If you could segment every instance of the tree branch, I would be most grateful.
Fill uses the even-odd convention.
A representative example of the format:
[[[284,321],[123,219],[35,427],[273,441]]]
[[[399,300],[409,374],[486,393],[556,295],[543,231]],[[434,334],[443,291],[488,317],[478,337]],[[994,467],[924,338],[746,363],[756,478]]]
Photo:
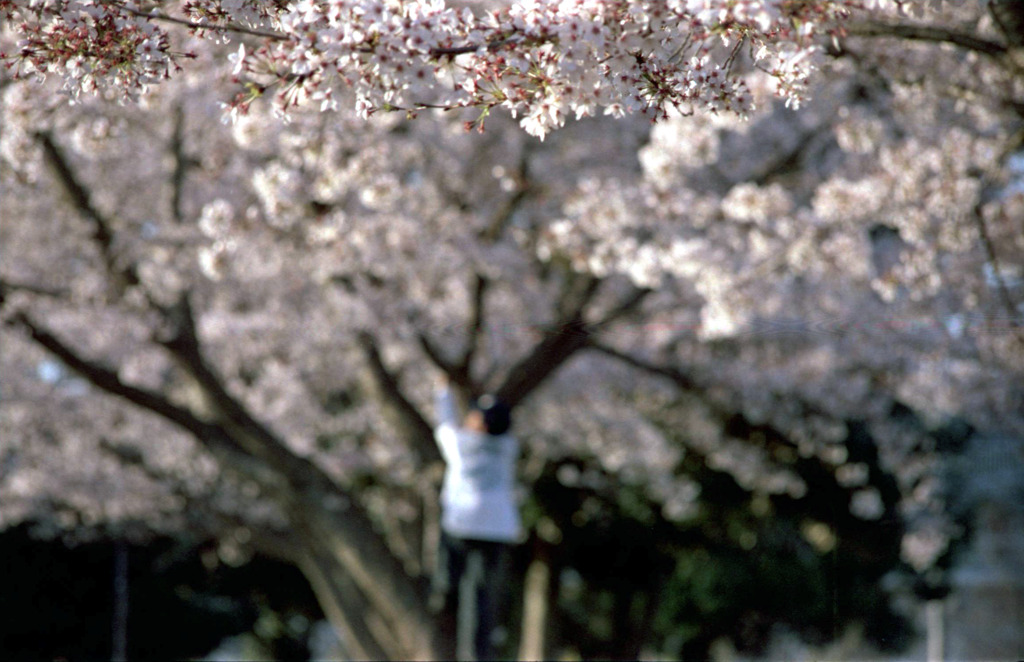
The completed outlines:
[[[207,24],[172,16],[154,9],[147,11],[140,10],[119,5],[118,9],[132,15],[151,20],[169,23],[185,27],[194,30],[205,30],[219,32],[227,32],[253,36],[278,41],[286,41],[293,38],[286,34],[276,31],[253,28],[233,23]],[[481,48],[489,51],[496,50],[507,45],[519,43],[523,38],[516,36],[512,36],[493,40],[481,45],[468,44],[462,46],[440,47],[428,51],[432,57],[454,57],[459,55],[478,52]]]
[[[35,136],[43,149],[45,159],[74,206],[93,226],[92,238],[98,246],[106,267],[120,294],[129,287],[140,285],[141,281],[134,264],[119,267],[116,253],[113,223],[92,204],[91,197],[85,187],[77,177],[64,153],[48,132],[37,132]]]
[[[604,315],[602,319],[592,324],[593,327],[598,328],[604,326],[633,312],[653,290],[649,288],[635,288],[633,292],[622,300],[617,306]]]
[[[544,338],[524,357],[509,370],[503,384],[496,390],[496,396],[513,407],[523,400],[549,376],[577,352],[590,344],[593,328],[585,319],[584,310],[593,299],[602,281],[594,276],[585,275],[579,278],[571,278],[563,290],[556,305],[560,321],[548,328]]]
[[[219,432],[216,427],[200,419],[190,411],[173,403],[158,393],[124,383],[116,372],[98,362],[83,358],[71,347],[41,325],[23,313],[17,313],[9,323],[27,332],[31,340],[49,352],[96,387],[112,395],[118,396],[147,411],[151,412],[191,433],[199,439],[235,454],[243,453],[242,449],[229,438]]]
[[[516,189],[501,205],[491,219],[488,225],[480,234],[480,238],[486,242],[493,243],[499,239],[510,221],[522,204],[534,191],[530,183],[529,168],[529,159],[534,149],[534,143],[526,143],[522,149],[515,177]]]
[[[948,43],[996,58],[1003,56],[1007,51],[1006,46],[971,34],[941,27],[906,23],[893,23],[865,21],[847,24],[844,29],[845,33],[852,36],[865,37],[897,38],[937,43]]]
[[[433,363],[446,374],[453,383],[467,393],[475,393],[477,388],[473,381],[471,368],[478,346],[484,322],[484,302],[488,281],[482,274],[476,273],[474,279],[472,303],[464,350],[456,361],[448,359],[426,333],[418,333],[417,338],[424,352]]]
[[[194,319],[187,292],[176,305],[167,310],[166,315],[171,327],[158,342],[167,349],[194,381],[196,386],[202,393],[211,423],[225,429],[240,447],[248,453],[280,471],[298,491],[303,491],[314,486],[323,491],[334,491],[333,483],[309,461],[292,453],[280,439],[254,417],[241,402],[228,392],[221,378],[204,358],[196,333]]]
[[[834,525],[852,522],[856,519],[844,505],[841,516],[836,510],[837,500],[848,502],[856,488],[846,488],[838,482],[834,468],[817,456],[804,456],[793,441],[770,423],[757,424],[741,412],[710,395],[707,384],[675,368],[650,362],[593,341],[589,347],[648,374],[670,380],[680,391],[695,395],[708,414],[720,422],[723,435],[762,448],[772,456],[781,450],[793,459],[785,463],[811,488],[803,497],[788,497],[791,511],[806,514],[814,513],[825,521],[833,521]],[[899,491],[894,478],[882,468],[878,455],[877,444],[867,431],[866,425],[853,421],[845,421],[849,430],[846,441],[850,462],[863,462],[869,466],[869,483],[878,490],[885,510],[879,522],[890,528],[898,517],[897,510]],[[809,404],[801,402],[806,415],[828,416]],[[871,545],[864,546],[868,553],[898,554],[898,548],[888,550],[870,549]],[[706,453],[689,445],[687,450],[704,459]],[[702,470],[722,473],[705,465]]]
[[[169,312],[177,324],[176,335],[161,342],[181,362],[213,405],[213,420],[206,421],[155,392],[123,383],[115,371],[81,357],[68,345],[24,314],[15,315],[8,323],[24,329],[33,341],[49,351],[97,387],[183,428],[212,449],[228,454],[228,464],[250,472],[263,485],[269,488],[282,506],[294,517],[300,516],[305,543],[319,540],[352,579],[388,629],[403,639],[396,647],[384,646],[408,657],[429,655],[431,626],[421,581],[410,578],[376,531],[367,513],[352,501],[345,508],[333,510],[325,505],[326,498],[338,492],[330,478],[311,462],[293,454],[228,394],[201,356],[187,297]]]
[[[1004,37],[1011,46],[1018,47],[1024,45],[1024,5],[1018,0],[991,0],[987,3],[989,12]]]
[[[699,389],[697,381],[685,373],[667,366],[655,364],[623,352],[599,342],[591,341],[590,348],[640,370],[669,380],[682,390],[687,391],[695,391]]]
[[[489,283],[488,279],[480,273],[475,273],[471,319],[467,333],[466,346],[457,365],[459,371],[469,378],[471,371],[471,365],[479,346],[479,342],[484,323],[485,296]]]
[[[8,295],[13,292],[19,291],[31,294],[60,299],[66,298],[70,293],[66,288],[53,288],[26,283],[11,281],[0,278],[0,308],[5,303]]]
[[[97,362],[83,358],[72,348],[52,333],[23,313],[18,313],[9,323],[20,327],[29,334],[30,339],[48,351],[96,387],[109,394],[122,398],[136,406],[184,429],[215,452],[227,457],[229,464],[249,474],[269,487],[273,487],[279,482],[270,468],[276,466],[255,461],[252,451],[240,443],[235,435],[228,434],[218,425],[205,421],[191,411],[172,402],[156,392],[124,383],[115,371]]]
[[[446,358],[430,337],[421,332],[417,334],[417,339],[424,352],[433,363],[455,381],[459,383],[460,381],[458,377],[459,367],[456,363]]]
[[[397,380],[384,364],[375,340],[371,334],[363,332],[359,337],[359,341],[374,379],[383,399],[396,415],[399,427],[403,429],[404,435],[412,444],[415,451],[418,455],[421,463],[439,462],[443,460],[434,440],[433,429],[416,408],[403,394]],[[438,356],[438,360],[444,360]]]
[[[560,293],[555,307],[559,318],[565,320],[571,320],[576,317],[580,317],[584,308],[591,300],[596,293],[601,284],[601,279],[589,274],[582,274],[570,271],[566,276],[567,281]]]
[[[185,179],[190,162],[184,150],[184,110],[180,103],[173,107],[173,129],[169,146],[169,150],[173,165],[171,176],[171,194],[170,209],[172,217],[179,224],[184,221],[184,215],[182,203]]]
[[[195,30],[206,30],[216,32],[228,32],[281,41],[289,39],[287,35],[277,32],[252,28],[232,23],[212,24],[206,24],[176,17],[160,12],[155,9],[145,11],[123,6],[116,7],[120,10],[132,15],[152,20],[175,24]]]
[[[589,345],[591,338],[591,331],[580,316],[562,323],[550,330],[543,340],[534,347],[531,352],[510,369],[503,383],[496,393],[497,397],[513,407],[522,401],[548,377],[578,351]]]
[[[972,215],[978,230],[987,259],[992,268],[993,276],[1000,301],[1009,315],[1009,321],[1015,338],[1024,346],[1024,327],[1020,320],[1020,315],[1002,273],[1000,260],[994,243],[984,218],[980,202],[975,208]]]

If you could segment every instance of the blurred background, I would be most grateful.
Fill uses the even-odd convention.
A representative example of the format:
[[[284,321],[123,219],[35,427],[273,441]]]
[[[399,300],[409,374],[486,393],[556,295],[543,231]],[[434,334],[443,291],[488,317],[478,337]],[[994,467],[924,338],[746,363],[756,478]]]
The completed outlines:
[[[239,88],[234,53],[263,43],[250,33],[212,41],[180,29],[166,36],[193,64],[127,104],[116,88],[70,98],[61,80],[0,70],[0,611],[0,653],[7,659],[417,659],[454,657],[454,642],[441,639],[427,590],[438,552],[441,458],[433,437],[435,383],[447,377],[462,402],[491,391],[513,405],[524,538],[513,549],[498,650],[508,659],[821,660],[1019,660],[1024,654],[1024,93],[1021,2],[929,3],[927,10],[882,1],[822,41],[811,97],[797,109],[775,97],[777,77],[743,49],[704,48],[743,80],[758,109],[745,118],[678,107],[658,119],[592,112],[537,140],[503,109],[356,115],[356,92],[339,79],[329,83],[339,107],[281,107],[259,98],[227,123],[224,105]],[[7,52],[23,37],[7,23],[0,34]]]

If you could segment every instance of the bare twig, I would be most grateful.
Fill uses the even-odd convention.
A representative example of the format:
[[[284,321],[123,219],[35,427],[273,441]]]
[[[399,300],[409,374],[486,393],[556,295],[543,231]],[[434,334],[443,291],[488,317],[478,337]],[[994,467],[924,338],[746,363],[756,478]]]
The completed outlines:
[[[206,30],[224,33],[233,33],[263,38],[278,41],[286,41],[294,38],[284,33],[249,27],[235,23],[203,23],[173,16],[154,9],[146,11],[119,5],[118,9],[132,15],[151,20],[174,24],[194,30]],[[460,46],[440,47],[429,50],[429,55],[436,58],[449,57],[472,53],[482,50],[493,51],[507,45],[519,43],[522,39],[519,35],[512,35],[507,37],[493,40],[481,45],[468,44]]]
[[[211,24],[201,23],[168,15],[156,10],[144,11],[124,6],[118,6],[118,9],[132,15],[152,20],[175,24],[196,30],[207,30],[217,32],[229,32],[275,40],[288,40],[288,36],[282,33],[272,31],[256,29],[232,23]]]

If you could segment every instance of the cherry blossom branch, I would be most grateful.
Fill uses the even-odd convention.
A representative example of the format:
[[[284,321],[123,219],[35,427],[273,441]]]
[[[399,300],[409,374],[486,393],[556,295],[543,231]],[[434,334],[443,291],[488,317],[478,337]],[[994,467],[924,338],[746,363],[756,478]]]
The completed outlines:
[[[124,383],[116,371],[99,362],[83,358],[76,350],[24,313],[18,313],[8,323],[20,328],[28,333],[30,339],[102,391],[125,400],[147,412],[154,414],[185,430],[214,451],[226,455],[229,464],[255,477],[265,486],[276,486],[280,481],[266,464],[256,461],[248,450],[233,435],[227,434],[220,426],[203,420],[190,410],[175,404],[158,392]]]
[[[172,327],[170,335],[161,342],[181,363],[192,376],[213,407],[219,423],[231,427],[237,434],[235,440],[252,455],[269,459],[272,465],[283,466],[305,462],[285,450],[283,443],[261,424],[234,398],[228,394],[220,379],[202,356],[195,330],[194,320],[186,293],[175,307],[167,308],[159,304],[150,296],[150,304],[163,315]],[[89,194],[76,176],[62,151],[48,133],[37,133],[37,137],[52,168],[77,209],[94,224],[93,237],[99,246],[109,273],[114,276],[120,291],[141,284],[134,262],[122,267],[118,266],[113,247],[115,239],[111,221],[94,207]],[[290,476],[298,477],[310,475],[301,467],[295,467]]]
[[[118,5],[118,9],[127,13],[141,18],[169,23],[185,27],[194,30],[204,30],[235,33],[278,41],[286,41],[293,38],[289,35],[279,32],[248,27],[234,23],[203,23],[170,15],[156,10],[144,11],[125,6]],[[428,52],[433,57],[450,57],[477,52],[481,50],[494,50],[504,46],[517,43],[523,39],[519,36],[492,40],[483,45],[475,44],[469,44],[461,46],[441,47],[432,48]],[[371,53],[372,49],[366,48],[364,52]]]
[[[263,484],[272,486],[279,483],[268,470],[268,466],[286,468],[302,460],[298,458],[289,459],[278,453],[272,464],[253,461],[266,453],[253,453],[252,444],[245,443],[245,439],[252,435],[252,424],[247,428],[248,435],[244,438],[226,431],[221,425],[222,421],[208,422],[189,409],[177,405],[159,393],[123,382],[116,371],[99,362],[84,358],[73,348],[23,312],[18,312],[7,323],[25,331],[31,340],[49,352],[100,390],[123,399],[180,427],[214,450],[227,453],[230,457],[232,465],[242,467],[252,475],[259,477]],[[211,383],[202,383],[203,388],[211,389]],[[236,413],[234,418],[241,419],[240,415]],[[221,398],[221,407],[226,406]]]
[[[157,26],[158,22],[181,26],[196,32],[237,33],[265,40],[259,48],[247,53],[244,43],[230,58],[241,83],[248,85],[229,106],[232,118],[247,111],[251,102],[273,86],[281,85],[274,99],[280,113],[311,101],[324,110],[338,107],[332,90],[341,82],[355,89],[355,111],[365,118],[380,110],[431,108],[476,108],[483,114],[499,106],[512,113],[528,133],[542,138],[572,115],[641,113],[653,120],[664,119],[672,109],[745,114],[753,109],[753,99],[744,77],[730,74],[740,44],[748,43],[760,67],[776,79],[776,93],[791,105],[800,104],[812,69],[815,34],[832,34],[849,14],[844,2],[784,3],[777,7],[723,0],[667,7],[664,2],[552,3],[514,4],[482,16],[438,2],[383,3],[359,0],[294,5],[286,12],[281,6],[233,8],[198,1],[195,8],[214,17],[208,23],[113,3],[82,2],[66,11],[54,3],[7,3],[14,22],[26,36],[18,52],[3,56],[23,75],[59,75],[71,95],[113,88],[131,100],[181,69],[180,60],[193,56],[171,51],[167,32]],[[230,20],[245,21],[244,15],[272,21],[276,29],[250,28]],[[710,45],[719,38],[734,46],[722,62]]]
[[[890,23],[870,21],[848,23],[844,29],[845,33],[853,36],[866,37],[898,38],[938,43],[947,43],[998,58],[1007,53],[1007,48],[1003,44],[985,39],[974,34],[956,31],[948,28],[934,26],[905,23]]]

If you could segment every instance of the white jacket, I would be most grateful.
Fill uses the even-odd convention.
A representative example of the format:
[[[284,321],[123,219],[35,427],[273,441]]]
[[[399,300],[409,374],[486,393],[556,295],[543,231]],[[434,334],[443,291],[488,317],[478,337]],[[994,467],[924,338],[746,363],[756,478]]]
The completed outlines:
[[[522,527],[515,492],[515,472],[519,451],[518,441],[508,433],[495,436],[464,429],[459,425],[453,395],[447,387],[437,393],[437,412],[440,423],[435,432],[435,437],[447,466],[441,496],[442,515],[441,526],[446,533],[455,537],[500,542],[514,542],[520,540]]]

